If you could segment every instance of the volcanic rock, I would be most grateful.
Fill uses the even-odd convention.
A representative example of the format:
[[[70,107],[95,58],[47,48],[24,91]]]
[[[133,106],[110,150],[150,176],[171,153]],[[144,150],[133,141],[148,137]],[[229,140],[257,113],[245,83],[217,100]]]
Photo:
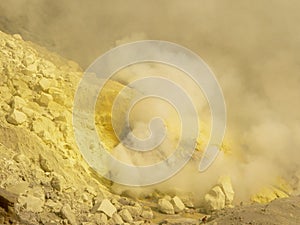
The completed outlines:
[[[132,222],[133,220],[133,219],[130,213],[127,209],[124,209],[120,211],[119,214],[124,221],[127,222]]]
[[[19,111],[15,109],[15,110],[12,111],[10,115],[8,115],[6,119],[8,120],[6,121],[14,125],[20,125],[22,124],[26,121],[27,117],[24,113]]]
[[[77,223],[75,214],[72,211],[70,205],[67,204],[63,206],[61,210],[61,214],[63,218],[67,219],[71,225],[75,225],[79,224]]]
[[[103,212],[107,215],[107,216],[112,217],[115,212],[117,212],[117,210],[115,206],[107,199],[104,199],[101,203],[98,209],[98,211]]]
[[[185,209],[185,205],[184,204],[178,196],[176,196],[172,198],[171,202],[174,208],[175,213],[178,213],[184,210]]]
[[[231,205],[233,201],[234,197],[234,191],[232,186],[231,179],[229,176],[224,176],[219,179],[219,185],[222,189],[226,199],[225,202],[226,205]]]
[[[223,192],[221,187],[217,186],[216,186],[210,190],[208,194],[205,195],[204,200],[205,198],[206,208],[208,210],[219,210],[224,208],[225,206],[225,195]]]
[[[158,204],[159,208],[158,206],[159,211],[160,211],[166,214],[173,214],[175,213],[173,205],[170,203],[171,202],[167,200],[163,198],[164,199],[159,199]]]

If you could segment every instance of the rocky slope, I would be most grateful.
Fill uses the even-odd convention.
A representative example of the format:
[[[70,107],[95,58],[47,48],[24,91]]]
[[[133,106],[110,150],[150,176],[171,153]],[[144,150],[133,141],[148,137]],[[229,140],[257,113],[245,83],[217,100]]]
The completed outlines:
[[[110,182],[98,176],[84,161],[78,149],[74,138],[72,124],[72,107],[75,91],[82,75],[82,71],[78,65],[44,49],[32,43],[23,41],[20,35],[10,35],[0,32],[0,61],[1,67],[0,94],[0,177],[0,224],[73,224],[93,225],[98,224],[144,224],[159,223],[169,216],[176,214],[179,219],[186,218],[196,225],[203,216],[198,209],[195,209],[189,199],[180,199],[177,195],[169,196],[162,193],[154,193],[142,200],[130,198],[113,194],[110,190]],[[110,114],[105,112],[96,118],[100,125],[99,129],[108,147],[116,143],[115,137],[111,135],[111,127],[104,122],[110,119]],[[110,82],[105,90],[104,96],[105,102],[100,102],[100,106],[109,107],[112,100],[122,85],[118,83]]]
[[[80,67],[75,63],[65,59],[35,44],[23,41],[20,35],[9,35],[0,32],[0,167],[0,224],[37,224],[52,225],[59,224],[84,225],[107,224],[196,224],[209,222],[213,219],[221,222],[224,214],[217,214],[210,218],[205,213],[224,208],[232,207],[234,191],[229,177],[221,177],[218,183],[203,197],[205,201],[202,208],[195,208],[193,204],[193,196],[182,197],[177,195],[158,192],[151,193],[141,199],[136,198],[128,192],[124,192],[124,196],[113,194],[110,188],[110,182],[98,176],[87,164],[83,159],[76,145],[72,125],[72,107],[74,95],[82,75]],[[96,117],[101,138],[106,141],[104,145],[110,148],[117,144],[116,138],[112,134],[112,127],[104,121],[110,120],[110,114],[106,111]],[[273,187],[253,197],[253,201],[262,202],[268,202],[279,197],[287,197],[290,193],[288,185],[279,187]],[[118,90],[122,89],[122,83],[110,82],[107,87],[104,96],[105,101],[99,104],[103,107],[111,107],[107,103],[112,101]],[[226,216],[242,211],[239,207],[237,211],[225,211]],[[299,212],[297,206],[293,215]],[[292,220],[297,218],[288,217]]]
[[[8,213],[13,213],[13,218],[23,224],[114,224],[126,221],[130,222],[137,221],[140,225],[144,220],[151,219],[152,210],[129,199],[114,195],[102,184],[109,184],[105,180],[98,178],[83,160],[76,146],[72,130],[72,100],[76,86],[82,74],[81,70],[74,62],[68,61],[33,44],[24,42],[19,35],[11,36],[0,32],[0,57],[1,71],[0,92],[1,104],[0,117],[1,123],[0,127],[1,181],[0,186],[3,199],[2,207],[7,209]],[[5,224],[9,222],[3,217],[0,224]],[[6,196],[15,196],[10,199]]]

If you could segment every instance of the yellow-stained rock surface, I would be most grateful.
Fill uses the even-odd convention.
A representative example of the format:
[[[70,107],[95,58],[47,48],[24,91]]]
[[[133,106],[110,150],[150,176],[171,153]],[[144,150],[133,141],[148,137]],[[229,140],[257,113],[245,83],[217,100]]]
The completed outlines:
[[[95,222],[102,224],[113,224],[125,221],[136,222],[141,225],[143,220],[150,220],[154,217],[152,210],[149,206],[153,203],[145,203],[137,202],[126,197],[121,197],[110,192],[108,181],[98,176],[87,164],[83,159],[77,147],[74,136],[72,124],[72,107],[75,93],[83,73],[78,65],[32,43],[23,41],[19,35],[12,36],[4,33],[0,33],[0,136],[0,178],[0,187],[18,196],[17,200],[13,206],[17,216],[17,220],[27,224],[87,224]],[[124,115],[132,96],[139,94],[135,91],[128,89],[121,93],[125,86],[115,81],[109,81],[105,86],[97,103],[95,116],[96,126],[101,140],[107,150],[113,150],[119,143],[112,126],[112,104],[117,96],[121,99],[119,108],[114,116],[118,119],[116,130],[122,131],[124,124]],[[110,214],[104,214],[111,208],[116,208],[117,212]],[[111,202],[110,206],[105,205],[104,199]],[[171,127],[176,125],[170,123]]]
[[[253,196],[252,196],[251,200],[254,202],[261,203],[267,203],[271,201],[272,201],[277,198],[281,198],[288,197],[288,195],[282,191],[276,188],[272,187],[263,187],[261,191],[257,193]]]
[[[78,65],[29,42],[25,42],[18,36],[12,36],[4,33],[0,33],[0,113],[0,178],[0,187],[18,195],[18,201],[13,205],[20,221],[27,224],[63,224],[78,224],[91,221],[97,221],[101,213],[89,213],[95,203],[95,199],[105,197],[118,202],[120,196],[116,196],[109,192],[106,181],[95,174],[84,161],[76,145],[73,133],[72,122],[72,107],[74,95],[78,84],[82,76],[82,71]],[[120,84],[114,83],[108,88],[119,90]],[[111,92],[107,96],[113,96]],[[107,222],[112,219],[106,218]]]
[[[196,216],[200,217],[199,210],[193,208],[193,202],[174,196],[166,198],[152,196],[148,202],[134,200],[111,193],[108,181],[98,176],[83,159],[77,147],[72,126],[72,109],[75,92],[83,74],[79,66],[74,62],[65,59],[35,44],[23,41],[20,35],[10,35],[0,32],[0,166],[0,188],[18,196],[13,206],[19,220],[25,224],[119,224],[126,222],[138,224],[148,224],[143,221],[153,220],[154,215],[152,210],[156,209],[156,221],[159,217],[159,209],[167,214],[182,213],[193,213],[193,223]],[[119,141],[114,131],[119,133],[126,132],[125,118],[132,96],[140,95],[136,90],[124,89],[125,85],[116,81],[109,81],[105,85],[97,102],[95,113],[96,127],[103,145],[108,151],[120,149]],[[204,198],[210,211],[232,206],[234,198],[234,188],[229,177],[222,177]],[[282,179],[278,179],[275,186],[262,188],[262,191],[252,196],[251,200],[256,202],[265,203],[278,198],[288,197],[292,191],[288,183]],[[177,138],[178,126],[173,119],[177,115],[171,107],[166,118],[166,125],[173,132],[164,147],[169,146],[170,150]],[[209,128],[204,125],[197,140],[197,150],[201,152],[205,147],[209,134]],[[118,108],[112,116],[112,107],[116,97],[120,98]],[[222,149],[226,153],[230,152],[230,148],[223,143]],[[113,130],[112,117],[117,126]],[[160,112],[146,108],[140,107],[147,111]],[[136,126],[137,132],[142,127]]]
[[[114,129],[116,129],[116,132],[121,132],[125,124],[125,116],[128,109],[131,98],[132,97],[137,94],[132,91],[126,90],[128,91],[120,95],[120,92],[126,87],[120,83],[115,81],[109,80],[104,86],[99,96],[101,96],[97,99],[95,116],[96,126],[98,130],[100,140],[101,140],[107,150],[110,150],[118,145],[120,141],[117,137]],[[118,122],[113,125],[119,125],[113,128],[112,120],[112,116],[113,104],[117,97],[122,99],[118,105],[113,118]]]

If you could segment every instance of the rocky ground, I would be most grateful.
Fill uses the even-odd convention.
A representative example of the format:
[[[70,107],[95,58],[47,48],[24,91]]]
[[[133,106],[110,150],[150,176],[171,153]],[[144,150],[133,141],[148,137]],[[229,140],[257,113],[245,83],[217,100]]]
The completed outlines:
[[[109,189],[110,183],[104,179],[99,177],[89,167],[82,158],[76,146],[72,130],[72,101],[76,86],[83,72],[76,63],[66,60],[31,43],[24,42],[19,34],[12,36],[2,33],[0,34],[1,52],[0,58],[1,66],[0,99],[1,98],[0,116],[1,123],[0,127],[1,177],[0,189],[1,211],[1,224],[93,224],[151,224],[155,216],[156,220],[164,217],[159,215],[180,213],[185,211],[189,211],[178,197],[160,194],[150,197],[147,201],[135,200],[126,197],[113,194]],[[202,216],[195,209],[191,209],[194,215]]]
[[[84,161],[78,149],[73,135],[72,120],[72,107],[75,90],[83,72],[78,65],[34,44],[23,41],[20,35],[10,35],[0,32],[0,166],[0,224],[38,224],[51,225],[62,224],[66,225],[127,224],[199,224],[203,223],[212,224],[300,224],[300,198],[296,197],[276,200],[266,205],[257,204],[232,207],[234,191],[229,177],[220,178],[219,182],[204,196],[205,203],[202,208],[194,207],[192,196],[185,198],[180,196],[157,192],[152,193],[140,199],[125,194],[121,196],[113,193],[110,189],[110,182],[98,176]],[[267,201],[280,197],[288,197],[289,193],[286,188],[277,188],[272,191],[272,195]]]
[[[262,225],[285,224],[287,225],[292,224],[300,224],[300,212],[299,214],[300,206],[300,199],[299,195],[294,197],[284,198],[275,200],[267,204],[255,204],[244,206],[237,206],[233,209],[227,209],[219,211],[212,215],[208,224],[220,224],[224,225],[231,224],[243,224]]]

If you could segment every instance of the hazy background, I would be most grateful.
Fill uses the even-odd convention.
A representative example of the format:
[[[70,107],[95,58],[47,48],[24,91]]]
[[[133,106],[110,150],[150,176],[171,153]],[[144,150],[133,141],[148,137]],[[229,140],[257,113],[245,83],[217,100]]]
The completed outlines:
[[[294,182],[296,188],[299,177],[294,174],[299,170],[300,154],[300,108],[299,104],[300,94],[300,30],[299,26],[300,16],[300,2],[295,0],[284,1],[280,0],[254,0],[250,1],[230,0],[191,0],[187,1],[147,0],[113,0],[109,1],[99,0],[72,1],[68,0],[53,1],[49,0],[12,0],[0,2],[0,29],[9,33],[20,33],[24,39],[33,41],[76,61],[85,69],[94,59],[108,50],[121,40],[159,39],[179,43],[200,55],[214,71],[223,89],[226,101],[228,117],[226,139],[237,160],[233,159],[221,162],[212,168],[211,175],[221,170],[231,174],[236,189],[240,190],[241,199],[244,193],[255,192],[259,186],[271,183],[274,177],[281,175]],[[181,180],[184,187],[199,187],[190,183],[198,180],[188,182],[189,179],[185,173]],[[210,177],[206,174],[205,181]],[[178,180],[177,186],[181,185]]]

